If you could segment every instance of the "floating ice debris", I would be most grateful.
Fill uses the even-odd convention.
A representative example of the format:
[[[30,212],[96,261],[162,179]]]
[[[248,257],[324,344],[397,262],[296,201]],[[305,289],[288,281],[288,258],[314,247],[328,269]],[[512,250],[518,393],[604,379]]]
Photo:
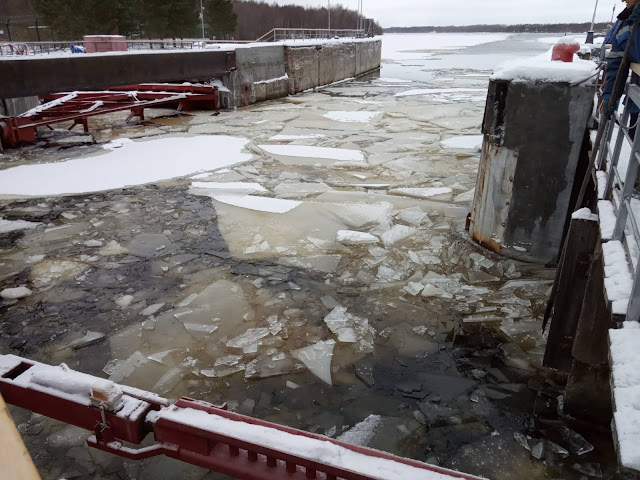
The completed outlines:
[[[20,230],[24,230],[33,229],[42,223],[36,222],[30,222],[22,220],[6,220],[0,217],[0,234],[2,234]]]
[[[190,137],[171,137],[138,142],[126,142],[116,149],[102,155],[59,162],[20,166],[0,171],[0,193],[33,196],[80,193],[107,190],[149,183],[192,174],[204,170],[210,170],[251,160],[251,155],[241,152],[249,140],[219,135],[202,135]],[[188,156],[183,155],[185,151],[190,151]]]
[[[284,327],[284,322],[280,321],[278,321],[278,315],[272,315],[267,318],[267,322],[269,325],[269,329],[272,335],[277,335]]]
[[[513,436],[516,441],[525,449],[530,451],[531,449],[529,445],[528,440],[529,437],[519,432],[514,432]]]
[[[300,385],[297,384],[288,380],[285,383],[285,385],[286,387],[294,390],[300,388]]]
[[[237,195],[242,196],[257,193],[264,193],[269,191],[258,183],[238,182],[218,183],[220,182],[192,182],[189,193],[214,197],[219,195],[226,196],[228,195],[233,196]]]
[[[431,284],[426,284],[422,292],[421,296],[429,298],[430,297],[439,297],[447,299],[453,298],[453,295],[440,288],[435,286]]]
[[[449,138],[440,142],[443,148],[458,149],[480,150],[482,148],[483,138],[482,134],[475,136],[457,136]]]
[[[603,478],[602,470],[600,464],[596,463],[587,463],[583,464],[573,464],[574,471],[575,470],[582,474],[592,478]]]
[[[378,415],[371,415],[358,424],[357,424],[337,438],[337,440],[354,445],[365,446],[369,445],[371,441],[374,437],[377,431],[381,426],[383,422],[383,418]]]
[[[319,341],[315,344],[291,352],[291,355],[302,362],[309,370],[312,373],[329,385],[332,385],[331,372],[331,362],[335,345],[335,340]]]
[[[419,198],[439,200],[450,200],[452,196],[452,189],[447,187],[421,188],[401,188],[389,189],[389,194],[406,196],[415,198]]]
[[[290,266],[313,270],[325,273],[332,273],[336,271],[342,259],[342,255],[334,254],[327,255],[318,255],[306,257],[288,257],[279,259],[279,263]]]
[[[261,145],[258,147],[270,154],[279,156],[292,157],[314,158],[341,161],[346,161],[365,162],[364,156],[361,151],[346,149],[308,146],[292,145]]]
[[[410,294],[410,295],[415,296],[422,292],[424,288],[423,284],[419,282],[409,282],[407,286],[404,287],[404,291],[405,291]]]
[[[103,246],[103,242],[99,240],[91,239],[93,240],[88,240],[84,242],[84,245],[88,247],[101,247]]]
[[[29,296],[33,293],[28,287],[20,286],[22,287],[9,288],[3,289],[0,293],[0,297],[7,300],[12,300],[21,299]]]
[[[346,343],[359,343],[358,347],[360,351],[371,351],[373,344],[373,338],[374,330],[369,325],[367,319],[355,316],[347,312],[347,308],[341,306],[337,306],[326,316],[324,320],[331,332],[337,335],[338,341]]]
[[[402,225],[394,225],[392,228],[383,234],[380,237],[384,245],[388,247],[405,239],[415,234],[417,231],[415,228]]]
[[[473,201],[475,194],[475,188],[472,189],[464,193],[462,193],[458,195],[454,198],[454,203],[465,203]]]
[[[97,343],[106,337],[104,333],[88,331],[83,337],[75,340],[67,344],[64,348],[69,348],[75,350]]]
[[[286,213],[301,205],[303,203],[299,201],[254,196],[250,195],[240,196],[225,196],[217,195],[212,198],[217,201],[226,204],[242,208],[258,211],[281,214]]]
[[[215,367],[224,366],[234,366],[238,364],[239,364],[243,357],[240,355],[228,355],[217,359],[214,365]]]
[[[100,249],[99,254],[103,256],[111,256],[124,254],[129,253],[127,249],[114,240],[110,240],[105,246]]]
[[[296,135],[292,135],[281,134],[273,136],[268,140],[272,141],[290,141],[310,139],[319,138],[323,138],[326,136],[322,134],[314,134]]]
[[[266,353],[258,357],[246,365],[245,372],[245,378],[266,378],[286,374],[295,373],[303,370],[304,368],[301,364],[285,354],[281,352],[270,353]]]
[[[189,305],[194,300],[198,297],[198,294],[190,294],[190,295],[176,305],[178,307],[185,307]]]
[[[478,88],[432,88],[430,89],[414,89],[399,93],[395,94],[395,97],[401,97],[421,95],[434,94],[438,95],[446,93],[458,93],[481,92],[486,92],[486,89]]]
[[[563,427],[562,434],[563,438],[568,444],[571,450],[578,455],[582,455],[590,452],[594,450],[594,446],[584,439],[580,434],[565,427]]]
[[[545,449],[545,445],[543,441],[541,441],[535,445],[531,448],[531,453],[533,457],[539,460],[541,460],[544,456]]]
[[[403,210],[399,212],[396,216],[397,219],[405,222],[415,226],[419,226],[424,223],[428,226],[432,224],[432,223],[426,213],[425,213],[418,207],[412,207],[412,208]]]
[[[122,308],[125,308],[131,304],[134,299],[135,298],[131,295],[123,295],[125,296],[118,297],[115,301],[116,304]]]
[[[159,303],[157,304],[153,304],[147,307],[140,312],[142,316],[148,316],[153,315],[159,311],[162,307],[164,307],[165,303]]]
[[[323,117],[336,121],[340,122],[351,123],[368,123],[382,112],[354,111],[331,111],[323,115]]]
[[[232,348],[244,348],[257,343],[258,341],[267,336],[271,334],[268,328],[251,328],[242,334],[234,338],[227,341],[225,346]]]
[[[364,232],[353,231],[347,230],[338,230],[336,237],[336,241],[345,244],[351,244],[355,245],[366,244],[375,244],[379,242],[379,238],[374,235]]]
[[[562,457],[567,457],[570,455],[569,451],[557,444],[553,442],[547,440],[546,443],[547,448],[551,451],[561,456]]]

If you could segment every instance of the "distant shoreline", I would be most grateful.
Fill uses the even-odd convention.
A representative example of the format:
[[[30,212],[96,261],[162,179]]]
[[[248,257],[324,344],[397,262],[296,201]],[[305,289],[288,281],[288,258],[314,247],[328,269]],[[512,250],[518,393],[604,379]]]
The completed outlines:
[[[577,33],[584,33],[588,31],[590,27],[590,23],[570,23],[566,24],[524,24],[514,25],[498,24],[490,25],[486,24],[478,25],[456,26],[429,26],[407,27],[394,27],[382,29],[384,33]],[[610,24],[606,23],[597,23],[594,27],[594,32],[604,32],[609,28]]]

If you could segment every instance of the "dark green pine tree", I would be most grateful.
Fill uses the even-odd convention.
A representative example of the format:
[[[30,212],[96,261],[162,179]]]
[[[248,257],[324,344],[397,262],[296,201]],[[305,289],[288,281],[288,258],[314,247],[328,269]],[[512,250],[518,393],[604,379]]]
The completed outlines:
[[[234,10],[233,0],[207,0],[205,4],[204,18],[209,27],[209,35],[218,39],[222,39],[227,38],[235,32],[238,21],[238,17]]]
[[[196,32],[199,18],[195,0],[142,0],[142,5],[141,14],[143,35],[149,38],[183,38],[193,36]]]

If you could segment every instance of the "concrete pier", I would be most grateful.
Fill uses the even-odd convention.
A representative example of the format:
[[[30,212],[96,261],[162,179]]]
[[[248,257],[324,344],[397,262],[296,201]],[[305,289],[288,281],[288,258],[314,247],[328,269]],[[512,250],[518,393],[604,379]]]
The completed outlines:
[[[515,259],[550,265],[557,261],[562,240],[568,224],[576,175],[588,119],[592,109],[593,87],[587,83],[572,87],[566,82],[524,82],[497,79],[490,82],[483,127],[484,141],[472,216],[472,235],[477,242],[490,249]]]

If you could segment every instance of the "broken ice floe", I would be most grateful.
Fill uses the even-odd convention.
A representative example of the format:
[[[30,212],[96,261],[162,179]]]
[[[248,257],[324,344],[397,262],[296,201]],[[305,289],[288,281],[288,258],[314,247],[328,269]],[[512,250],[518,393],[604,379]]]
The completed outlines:
[[[354,111],[330,111],[323,115],[323,117],[339,122],[350,123],[368,123],[382,112]]]
[[[375,332],[374,328],[369,326],[368,320],[348,313],[346,308],[342,306],[337,306],[326,316],[324,320],[329,329],[332,333],[336,334],[339,342],[357,344],[357,350],[361,352],[370,352],[373,348],[373,339]]]
[[[455,149],[466,149],[479,151],[482,147],[483,140],[483,136],[479,135],[474,135],[472,136],[455,136],[442,141],[441,140],[441,144],[444,148]]]
[[[318,342],[312,345],[296,350],[291,353],[293,357],[301,361],[309,370],[312,373],[329,385],[332,385],[331,372],[331,364],[335,342],[334,340],[327,340]]]
[[[249,141],[240,137],[212,136],[172,137],[136,142],[126,142],[119,147],[101,155],[58,162],[14,167],[0,171],[0,194],[34,196],[69,194],[100,191],[144,184],[188,175],[205,170],[211,170],[248,161],[252,156],[241,151]],[[182,155],[186,151],[190,151],[188,156]]]
[[[346,162],[365,163],[364,155],[357,150],[297,145],[260,145],[259,148],[272,155],[277,159],[286,163],[301,164],[314,164],[319,161]]]

